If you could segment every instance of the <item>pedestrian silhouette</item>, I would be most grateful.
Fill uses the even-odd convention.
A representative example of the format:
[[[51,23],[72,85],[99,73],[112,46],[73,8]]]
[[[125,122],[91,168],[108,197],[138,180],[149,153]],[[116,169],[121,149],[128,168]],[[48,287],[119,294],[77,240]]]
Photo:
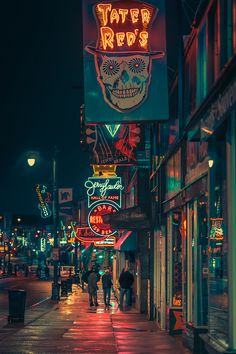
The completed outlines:
[[[109,269],[107,269],[106,268],[105,273],[102,277],[102,284],[103,288],[104,302],[105,307],[108,308],[109,306],[113,306],[110,304],[111,288],[113,284],[112,283],[112,279],[111,274]]]
[[[90,306],[98,306],[97,297],[97,292],[98,288],[97,283],[99,280],[99,274],[95,272],[95,270],[93,267],[88,277],[88,284],[89,302]]]
[[[126,296],[126,307],[128,308],[132,305],[131,300],[131,288],[134,281],[134,277],[133,276],[129,271],[128,267],[126,267],[124,271],[120,274],[119,280],[120,286],[120,309],[123,309],[124,296]]]

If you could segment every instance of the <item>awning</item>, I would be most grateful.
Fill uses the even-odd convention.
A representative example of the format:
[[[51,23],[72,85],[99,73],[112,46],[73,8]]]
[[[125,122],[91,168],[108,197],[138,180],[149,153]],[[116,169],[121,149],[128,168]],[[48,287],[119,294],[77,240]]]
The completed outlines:
[[[128,231],[118,240],[114,247],[114,249],[122,252],[128,251],[132,251],[136,250],[137,246],[137,233],[133,231]]]
[[[148,215],[147,210],[139,206],[138,206],[126,209],[122,209],[115,213],[103,215],[103,219],[106,223],[110,223],[113,228],[117,230],[122,230],[120,229],[137,231],[142,230],[150,230],[151,226],[151,222]]]

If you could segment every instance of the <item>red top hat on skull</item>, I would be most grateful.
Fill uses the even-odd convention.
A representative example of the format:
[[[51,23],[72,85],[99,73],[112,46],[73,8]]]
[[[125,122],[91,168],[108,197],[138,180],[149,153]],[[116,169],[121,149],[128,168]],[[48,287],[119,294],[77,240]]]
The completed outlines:
[[[163,51],[151,51],[150,44],[151,26],[158,12],[157,8],[149,4],[135,0],[124,1],[118,0],[119,1],[101,2],[94,5],[93,10],[98,29],[98,37],[96,47],[87,46],[86,50],[93,54],[110,54],[131,55],[138,54],[148,56],[153,56],[156,58],[165,56]]]

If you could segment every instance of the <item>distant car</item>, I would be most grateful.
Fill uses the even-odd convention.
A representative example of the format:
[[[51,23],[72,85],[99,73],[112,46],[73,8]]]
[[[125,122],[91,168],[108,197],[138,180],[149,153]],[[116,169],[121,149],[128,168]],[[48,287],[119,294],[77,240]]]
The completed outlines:
[[[68,278],[71,276],[69,275],[74,275],[74,266],[61,266],[60,269],[60,274],[61,278]]]

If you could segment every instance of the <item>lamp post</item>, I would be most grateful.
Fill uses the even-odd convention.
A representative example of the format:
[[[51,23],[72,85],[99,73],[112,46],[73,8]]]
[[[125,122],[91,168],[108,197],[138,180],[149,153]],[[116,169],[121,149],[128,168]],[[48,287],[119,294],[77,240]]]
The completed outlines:
[[[53,199],[52,203],[53,215],[53,237],[54,241],[53,250],[53,257],[54,271],[52,287],[52,300],[59,300],[60,298],[59,292],[60,288],[59,284],[58,283],[58,263],[59,259],[58,238],[57,230],[58,220],[58,209],[57,207],[58,203],[57,196],[58,198],[57,190],[56,169],[56,154],[57,152],[55,148],[54,156],[52,160],[53,186]]]
[[[59,300],[60,298],[59,289],[60,291],[60,286],[58,282],[58,264],[59,260],[58,237],[57,231],[58,221],[58,207],[57,209],[58,201],[57,189],[56,168],[57,164],[56,162],[56,158],[57,150],[55,146],[54,150],[54,154],[52,160],[52,175],[53,193],[52,204],[53,226],[53,240],[54,240],[52,257],[53,259],[53,273],[52,294],[51,299],[54,300]],[[36,162],[36,157],[38,154],[37,152],[32,154],[27,158],[27,162],[30,167],[34,166]]]

